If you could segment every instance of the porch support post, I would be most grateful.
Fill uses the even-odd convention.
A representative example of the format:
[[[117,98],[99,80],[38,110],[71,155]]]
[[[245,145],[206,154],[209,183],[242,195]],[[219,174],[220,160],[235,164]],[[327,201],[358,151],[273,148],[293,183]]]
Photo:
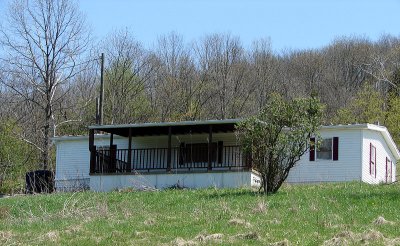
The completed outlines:
[[[96,149],[94,145],[94,129],[90,129],[89,132],[89,142],[90,160],[90,174],[94,173],[95,172],[96,154]]]
[[[110,136],[110,148],[113,144],[113,135],[115,134],[111,133]]]
[[[171,154],[171,147],[172,143],[171,145],[172,133],[172,128],[173,127],[169,126],[168,131],[168,141],[167,158],[167,172],[170,172],[172,168],[171,167],[171,159],[172,161]]]
[[[210,125],[209,128],[208,146],[208,170],[211,170],[212,168],[212,125]]]
[[[129,128],[128,133],[128,158],[127,163],[126,172],[131,172],[132,162],[132,130],[133,129]]]

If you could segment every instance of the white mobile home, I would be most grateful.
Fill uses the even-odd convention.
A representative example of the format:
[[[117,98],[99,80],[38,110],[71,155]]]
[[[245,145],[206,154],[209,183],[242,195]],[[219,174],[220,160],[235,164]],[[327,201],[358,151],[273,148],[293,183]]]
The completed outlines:
[[[367,183],[373,184],[394,182],[396,175],[396,162],[400,159],[400,155],[398,150],[386,127],[369,124],[356,124],[354,125],[346,125],[324,126],[320,128],[320,145],[319,149],[311,149],[308,153],[301,158],[299,162],[290,172],[287,182],[297,183],[308,182],[324,182],[347,181],[360,180]],[[315,137],[310,139],[315,142]]]
[[[243,155],[234,133],[235,125],[239,120],[210,120],[198,121],[91,126],[89,136],[59,137],[54,139],[57,149],[56,162],[56,190],[71,190],[90,187],[91,190],[104,191],[129,187],[148,187],[163,188],[177,185],[193,188],[214,186],[219,187],[259,186],[259,175],[251,167],[251,159]],[[287,182],[322,182],[360,180],[369,183],[394,182],[395,178],[395,163],[400,157],[398,150],[385,127],[368,124],[360,125],[324,126],[320,128],[321,146],[317,149],[311,149],[290,172]],[[101,131],[103,135],[96,135],[94,131]],[[313,137],[310,141],[317,141]]]

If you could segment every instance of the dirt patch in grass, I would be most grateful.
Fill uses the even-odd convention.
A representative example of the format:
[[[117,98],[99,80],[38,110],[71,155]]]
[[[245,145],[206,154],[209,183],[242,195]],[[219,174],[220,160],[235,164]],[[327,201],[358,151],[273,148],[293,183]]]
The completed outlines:
[[[151,226],[156,224],[156,220],[152,218],[148,218],[150,219],[145,220],[143,223],[148,226]]]
[[[396,246],[400,245],[400,238],[389,239],[385,238],[384,241],[384,245],[389,246]]]
[[[227,222],[231,225],[238,226],[243,226],[247,228],[251,227],[251,224],[250,223],[245,221],[246,220],[240,219],[235,218],[230,220]]]
[[[252,210],[254,213],[266,213],[268,208],[268,206],[266,202],[264,201],[259,201],[256,205]]]
[[[171,245],[178,246],[189,246],[198,245],[198,242],[196,242],[192,240],[185,240],[182,238],[179,237],[177,238],[173,241],[172,240]]]
[[[82,224],[78,224],[76,225],[74,224],[70,226],[65,229],[64,232],[68,234],[74,234],[82,230],[83,228]]]
[[[3,220],[8,218],[9,216],[10,218],[10,208],[5,206],[1,206],[0,209],[0,220]]]
[[[289,246],[290,244],[290,242],[286,239],[284,239],[284,240],[276,242],[269,244],[269,246]]]
[[[348,245],[359,244],[375,244],[379,242],[394,242],[394,239],[389,239],[384,237],[384,236],[381,232],[374,230],[368,230],[368,231],[361,233],[354,233],[350,231],[344,231],[337,234],[332,238],[328,240],[327,240],[322,244],[325,246]],[[386,243],[384,244],[387,245]]]
[[[222,239],[224,235],[220,233],[217,233],[213,234],[200,234],[195,237],[195,240],[201,242],[215,241],[218,240]]]
[[[332,238],[328,240],[323,243],[324,246],[345,246],[349,245],[349,241],[345,238],[339,237],[336,237]]]
[[[10,210],[9,208],[5,206],[1,206],[0,209],[0,220],[7,219],[10,215]]]
[[[234,236],[234,237],[238,239],[251,240],[259,240],[261,238],[258,234],[257,232],[248,232],[250,233],[238,234]]]
[[[205,244],[218,244],[223,239],[224,235],[220,233],[210,234],[202,233],[198,235],[193,239],[189,240],[185,240],[185,239],[179,237],[172,241],[171,243],[172,245],[181,246],[189,246],[201,244],[207,243]]]
[[[14,234],[10,231],[0,231],[0,242],[7,242],[12,239],[13,235]]]
[[[390,225],[394,225],[395,223],[391,221],[386,220],[383,216],[379,216],[378,218],[373,221],[373,224],[378,225],[383,225],[387,224]]]
[[[361,235],[362,239],[361,240],[362,243],[365,243],[373,241],[377,241],[383,239],[384,237],[382,233],[378,231],[372,230],[368,230],[370,231],[365,232]]]
[[[148,231],[135,231],[134,234],[135,237],[141,239],[145,239],[150,237],[153,236],[153,233],[152,233]]]
[[[281,224],[281,221],[276,218],[271,219],[273,220],[269,220],[267,221],[271,224]]]
[[[45,234],[46,238],[53,242],[56,242],[59,238],[59,233],[56,231],[51,231]]]

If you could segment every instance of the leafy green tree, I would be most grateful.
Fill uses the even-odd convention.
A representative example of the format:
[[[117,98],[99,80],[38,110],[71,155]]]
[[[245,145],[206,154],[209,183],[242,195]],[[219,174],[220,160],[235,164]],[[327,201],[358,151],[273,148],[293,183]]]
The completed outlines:
[[[398,147],[400,146],[400,97],[396,94],[394,93],[390,95],[388,103],[388,108],[386,116],[385,126],[387,127]]]
[[[13,193],[22,191],[24,186],[25,180],[24,182],[25,173],[35,168],[38,154],[36,150],[31,147],[30,145],[16,137],[16,131],[21,131],[20,127],[16,127],[11,121],[2,121],[0,124],[0,193]]]
[[[237,127],[238,136],[245,154],[251,157],[253,168],[261,174],[262,190],[265,194],[277,192],[280,187],[287,177],[291,168],[293,168],[300,158],[309,148],[309,138],[311,134],[314,134],[320,124],[324,108],[317,98],[300,98],[289,101],[286,101],[279,95],[273,93],[260,113],[239,123]]]
[[[338,110],[337,115],[334,119],[334,123],[340,124],[363,123],[374,123],[379,122],[384,123],[385,119],[385,111],[383,110],[384,104],[384,100],[378,91],[374,90],[374,88],[367,83],[356,95],[354,99],[345,107]]]
[[[105,122],[113,124],[131,123],[139,121],[146,121],[148,116],[150,107],[148,98],[146,96],[145,91],[145,87],[141,79],[132,72],[132,68],[128,65],[124,64],[114,63],[110,68],[105,70],[105,103],[104,108]],[[125,63],[130,63],[129,61]]]

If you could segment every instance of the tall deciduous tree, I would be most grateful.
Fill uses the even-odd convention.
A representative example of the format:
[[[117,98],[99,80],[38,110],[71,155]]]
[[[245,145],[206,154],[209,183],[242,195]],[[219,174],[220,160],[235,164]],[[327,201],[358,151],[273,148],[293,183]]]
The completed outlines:
[[[148,89],[148,81],[155,68],[152,64],[149,56],[140,43],[136,41],[133,37],[127,30],[123,31],[114,31],[102,44],[102,48],[106,55],[105,84],[105,96],[104,100],[105,116],[106,122],[113,124],[130,123],[140,121],[146,121],[151,114],[149,111],[149,101],[145,94],[145,90]]]
[[[50,138],[56,123],[55,113],[62,110],[55,110],[62,102],[70,81],[79,71],[79,57],[85,50],[89,40],[89,34],[86,27],[85,21],[74,2],[67,0],[16,0],[10,6],[6,26],[0,30],[2,44],[8,56],[4,60],[8,65],[6,69],[9,79],[3,81],[15,94],[22,102],[31,104],[33,109],[28,112],[28,118],[37,118],[37,139],[24,139],[38,147],[42,154],[43,169],[48,168],[49,162]],[[39,115],[32,116],[31,112]]]
[[[259,114],[239,123],[237,127],[239,139],[243,147],[244,152],[251,157],[253,168],[261,174],[261,179],[262,185],[259,189],[263,189],[264,193],[275,193],[286,179],[290,171],[300,159],[300,158],[309,148],[309,138],[311,134],[314,134],[321,122],[323,106],[316,98],[302,98],[286,101],[279,95],[273,94],[267,102],[264,108]]]
[[[238,37],[235,37],[228,34],[222,35],[220,34],[206,35],[202,40],[194,45],[194,51],[196,55],[197,65],[199,69],[200,78],[203,84],[208,84],[210,98],[205,105],[208,109],[210,115],[214,118],[224,119],[225,118],[236,118],[250,111],[249,102],[255,87],[246,77],[249,72],[249,67],[245,55],[245,51]]]
[[[376,122],[384,123],[385,119],[385,112],[383,107],[384,103],[384,100],[380,93],[371,86],[367,84],[365,84],[362,89],[358,92],[353,100],[345,107],[338,110],[337,115],[334,120],[335,123],[341,124],[364,123],[378,123]]]

